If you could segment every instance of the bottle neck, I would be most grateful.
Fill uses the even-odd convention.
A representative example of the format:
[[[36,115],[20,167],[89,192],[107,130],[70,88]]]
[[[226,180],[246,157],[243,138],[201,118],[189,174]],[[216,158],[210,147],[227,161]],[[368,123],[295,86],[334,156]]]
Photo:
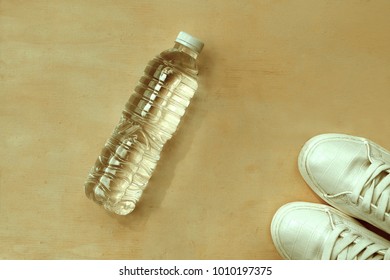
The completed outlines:
[[[179,49],[178,50],[188,54],[195,59],[197,58],[198,55],[199,54],[188,47],[181,44],[177,42],[176,42],[174,46],[175,49]]]

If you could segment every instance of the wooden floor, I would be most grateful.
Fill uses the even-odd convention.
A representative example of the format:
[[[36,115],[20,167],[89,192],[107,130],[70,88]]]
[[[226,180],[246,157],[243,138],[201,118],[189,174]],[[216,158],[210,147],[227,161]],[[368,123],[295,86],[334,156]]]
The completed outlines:
[[[0,155],[0,259],[280,259],[270,237],[270,224],[275,211],[285,203],[293,201],[322,202],[303,181],[297,167],[297,156],[305,141],[318,134],[330,132],[344,133],[366,137],[390,149],[389,105],[390,73],[390,46],[389,1],[128,1],[21,1],[5,0],[0,2]],[[130,94],[134,88],[147,62],[159,52],[172,46],[177,33],[182,30],[204,40],[205,46],[199,58],[199,90],[183,120],[179,131],[166,146],[154,175],[137,209],[129,216],[113,216],[86,198],[83,185],[88,173],[106,140],[110,135]]]

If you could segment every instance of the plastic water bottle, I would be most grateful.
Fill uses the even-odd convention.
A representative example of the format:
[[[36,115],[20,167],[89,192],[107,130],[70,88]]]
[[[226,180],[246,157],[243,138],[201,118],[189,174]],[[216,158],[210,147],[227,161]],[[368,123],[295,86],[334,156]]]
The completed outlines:
[[[126,215],[133,211],[143,192],[159,160],[161,151],[164,145],[172,136],[176,130],[185,111],[198,86],[197,81],[198,68],[196,60],[203,47],[203,43],[199,40],[184,32],[180,32],[175,41],[173,48],[164,51],[149,62],[146,67],[143,75],[126,105],[119,122],[101,152],[89,174],[85,184],[85,192],[88,197],[99,204],[103,205],[105,209],[120,215]]]

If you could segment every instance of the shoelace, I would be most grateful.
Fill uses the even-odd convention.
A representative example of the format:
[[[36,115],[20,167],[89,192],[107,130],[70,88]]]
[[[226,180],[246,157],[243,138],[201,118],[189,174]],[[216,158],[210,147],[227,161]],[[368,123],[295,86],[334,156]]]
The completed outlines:
[[[322,259],[327,260],[390,260],[390,248],[384,248],[368,238],[363,237],[357,233],[352,231],[344,224],[335,225],[330,211],[326,211],[329,215],[332,231],[330,235],[324,244],[324,250],[322,255]]]
[[[376,159],[371,156],[370,147],[369,143],[365,140],[365,144],[367,149],[367,156],[371,164],[364,175],[358,181],[354,190],[331,195],[327,194],[325,196],[329,198],[337,197],[346,194],[350,194],[350,198],[353,203],[358,204],[361,200],[361,208],[367,213],[371,213],[371,210],[374,210],[376,219],[383,221],[389,216],[390,208],[390,165],[380,160]]]
[[[370,214],[371,209],[375,209],[375,215],[377,219],[384,221],[386,213],[389,216],[390,206],[390,165],[385,163],[382,161],[375,159],[371,156],[370,147],[369,143],[366,140],[365,144],[367,148],[367,155],[371,164],[364,175],[357,184],[358,187],[351,193],[351,199],[354,203],[358,203],[358,199],[362,197],[362,209]]]

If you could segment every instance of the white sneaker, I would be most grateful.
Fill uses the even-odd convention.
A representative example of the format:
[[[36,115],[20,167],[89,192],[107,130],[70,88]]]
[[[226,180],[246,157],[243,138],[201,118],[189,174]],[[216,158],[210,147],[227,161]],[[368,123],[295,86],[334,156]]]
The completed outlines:
[[[366,139],[358,137],[340,134],[323,134],[310,139],[304,146],[299,156],[299,169],[303,177],[310,187],[323,199],[328,203],[341,211],[354,217],[365,221],[379,228],[390,234],[390,153],[386,150],[378,145]]]
[[[390,259],[390,242],[363,227],[354,219],[331,207],[326,205],[304,202],[292,202],[281,207],[274,216],[271,225],[271,233],[274,244],[281,256],[286,259],[301,260],[316,260],[321,259],[325,260],[380,259]]]

